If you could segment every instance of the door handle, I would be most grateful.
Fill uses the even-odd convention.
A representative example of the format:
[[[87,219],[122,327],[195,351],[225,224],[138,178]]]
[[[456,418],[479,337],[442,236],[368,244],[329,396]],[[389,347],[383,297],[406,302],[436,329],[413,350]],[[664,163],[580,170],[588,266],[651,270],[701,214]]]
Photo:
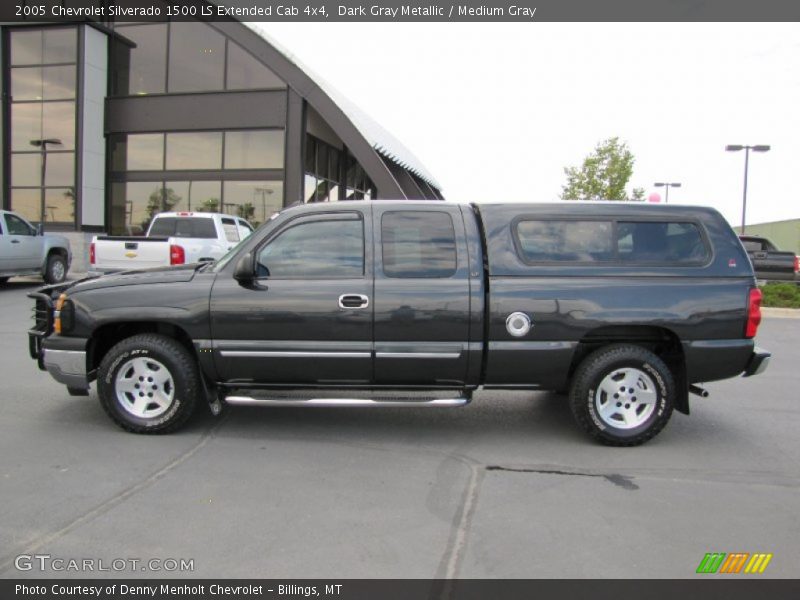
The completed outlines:
[[[361,294],[344,294],[339,297],[338,302],[339,307],[343,309],[358,309],[367,308],[369,305],[369,300],[368,296]]]
[[[16,239],[11,240],[11,243],[14,244],[19,244],[20,242],[20,240]]]

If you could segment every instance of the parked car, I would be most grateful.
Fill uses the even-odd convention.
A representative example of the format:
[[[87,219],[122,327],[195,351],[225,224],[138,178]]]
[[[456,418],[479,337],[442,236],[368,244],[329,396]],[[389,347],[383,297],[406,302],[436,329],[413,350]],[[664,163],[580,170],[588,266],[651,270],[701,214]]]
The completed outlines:
[[[72,255],[69,240],[63,236],[48,233],[44,234],[22,217],[10,211],[0,210],[0,284],[6,283],[10,277],[22,275],[41,275],[47,283],[59,283],[65,280],[71,263]]]
[[[739,237],[752,262],[757,280],[767,282],[791,282],[800,283],[800,258],[792,252],[778,250],[772,242],[764,237],[747,235],[740,235]]]
[[[211,261],[219,258],[253,231],[253,227],[243,218],[217,213],[191,212],[164,212],[156,215],[149,226],[146,237],[134,236],[95,236],[90,245],[90,276],[125,270],[194,263],[204,261]]]
[[[688,393],[707,395],[698,383],[763,372],[771,355],[753,345],[760,318],[760,294],[746,253],[722,215],[710,208],[609,203],[497,204],[474,206],[440,202],[381,201],[306,205],[288,208],[216,263],[124,273],[43,289],[30,295],[36,300],[36,324],[30,332],[30,354],[73,394],[87,394],[90,382],[96,380],[100,402],[113,421],[130,432],[169,432],[182,426],[201,402],[217,414],[224,404],[271,406],[382,406],[451,407],[467,405],[475,388],[568,391],[571,409],[579,426],[602,443],[624,446],[640,444],[658,434],[675,410],[689,414]]]

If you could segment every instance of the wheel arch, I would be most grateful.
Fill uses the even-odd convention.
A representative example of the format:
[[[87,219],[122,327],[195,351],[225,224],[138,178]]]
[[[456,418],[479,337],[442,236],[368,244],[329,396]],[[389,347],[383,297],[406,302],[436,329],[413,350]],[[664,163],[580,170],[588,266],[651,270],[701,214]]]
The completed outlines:
[[[675,401],[675,409],[684,414],[689,414],[688,386],[686,374],[686,363],[682,344],[677,334],[668,327],[639,324],[627,324],[597,327],[585,333],[578,343],[571,362],[568,376],[570,381],[580,363],[590,354],[599,348],[613,344],[627,344],[640,346],[654,353],[666,363],[675,378],[677,394]]]
[[[148,321],[124,321],[105,324],[94,330],[87,344],[87,367],[90,372],[97,369],[105,356],[112,347],[123,340],[142,333],[150,333],[163,335],[176,340],[190,352],[201,365],[191,337],[184,329],[175,323],[147,320]]]

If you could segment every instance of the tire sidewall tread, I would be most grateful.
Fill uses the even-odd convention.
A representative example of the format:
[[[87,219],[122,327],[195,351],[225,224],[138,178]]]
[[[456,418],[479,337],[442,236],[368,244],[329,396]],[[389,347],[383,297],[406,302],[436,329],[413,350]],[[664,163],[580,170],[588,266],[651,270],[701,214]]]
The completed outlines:
[[[672,414],[676,395],[675,380],[667,365],[656,355],[643,347],[630,344],[615,344],[597,350],[588,356],[579,366],[574,375],[570,391],[570,407],[574,417],[580,427],[596,440],[606,445],[617,446],[633,446],[642,444],[656,436],[666,425]],[[624,367],[633,367],[646,373],[654,382],[657,392],[657,404],[652,414],[645,423],[628,430],[615,428],[603,422],[597,412],[595,401],[596,386],[612,371]]]
[[[196,362],[188,350],[176,340],[159,334],[138,334],[121,341],[111,348],[102,360],[98,371],[97,386],[99,399],[105,411],[116,424],[129,432],[152,434],[172,432],[184,425],[194,412],[199,392],[199,374]],[[169,370],[173,380],[175,391],[173,403],[165,413],[151,419],[137,417],[127,412],[118,402],[114,385],[117,374],[122,365],[129,360],[138,357],[150,357],[162,363]]]

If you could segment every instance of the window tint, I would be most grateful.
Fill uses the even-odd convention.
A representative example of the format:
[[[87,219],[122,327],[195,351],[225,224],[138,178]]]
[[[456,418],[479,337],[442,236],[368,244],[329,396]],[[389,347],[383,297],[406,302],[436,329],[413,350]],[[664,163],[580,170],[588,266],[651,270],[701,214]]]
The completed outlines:
[[[704,261],[708,256],[708,251],[698,228],[695,224],[675,222],[618,222],[617,241],[619,257],[623,262],[648,262],[693,263]]]
[[[16,216],[11,214],[6,214],[5,217],[6,225],[9,235],[34,235],[34,232],[23,220]]]
[[[170,217],[160,217],[155,220],[149,233],[149,237],[171,237],[194,238],[213,239],[217,237],[215,226],[212,218]]]
[[[518,246],[524,260],[528,262],[542,262],[559,261],[582,262],[609,261],[615,258],[612,243],[612,223],[607,221],[549,220],[540,221],[522,221],[517,224],[516,231]]]
[[[319,221],[299,224],[282,232],[259,252],[256,266],[258,277],[287,278],[345,278],[362,277],[364,272],[364,240],[363,225],[360,219],[347,220]]]
[[[455,234],[451,216],[444,212],[416,211],[395,211],[385,213],[382,218],[382,252],[384,273],[390,277],[415,278],[442,278],[452,276],[456,270],[456,257]]]

